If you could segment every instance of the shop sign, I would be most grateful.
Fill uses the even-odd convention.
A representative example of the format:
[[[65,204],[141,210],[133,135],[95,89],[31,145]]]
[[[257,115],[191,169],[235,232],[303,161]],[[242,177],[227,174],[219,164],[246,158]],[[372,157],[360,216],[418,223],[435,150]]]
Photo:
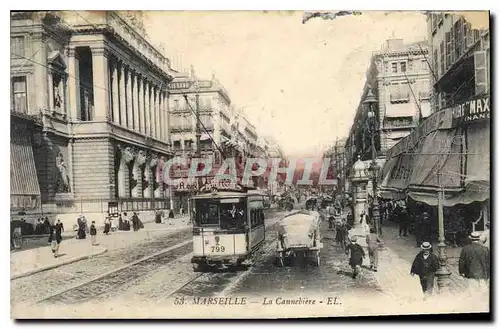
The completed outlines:
[[[489,95],[469,100],[457,105],[452,108],[453,118],[454,124],[467,124],[471,122],[488,119],[490,119],[490,99]]]

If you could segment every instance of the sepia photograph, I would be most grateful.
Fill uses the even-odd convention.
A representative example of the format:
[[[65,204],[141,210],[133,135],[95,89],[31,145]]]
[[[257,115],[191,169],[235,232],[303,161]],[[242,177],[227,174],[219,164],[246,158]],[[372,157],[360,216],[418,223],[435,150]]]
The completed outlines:
[[[277,319],[379,317],[403,315],[490,314],[490,290],[491,154],[490,11],[383,10],[268,10],[238,11],[66,10],[10,11],[10,315],[12,319]]]

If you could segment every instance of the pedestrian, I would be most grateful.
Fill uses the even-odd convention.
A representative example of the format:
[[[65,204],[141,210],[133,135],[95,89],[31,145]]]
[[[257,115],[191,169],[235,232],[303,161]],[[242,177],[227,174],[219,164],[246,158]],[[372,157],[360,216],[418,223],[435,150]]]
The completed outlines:
[[[13,247],[16,249],[20,249],[22,244],[22,230],[21,225],[20,223],[16,223],[13,231]]]
[[[471,243],[464,247],[461,252],[459,260],[459,274],[466,278],[468,283],[468,288],[471,293],[477,290],[485,291],[490,277],[490,250],[481,243],[481,234],[478,232],[472,232],[469,237]]]
[[[174,217],[174,213],[172,209],[170,209],[169,214],[169,219],[173,219]]]
[[[54,257],[57,258],[59,255],[59,251],[60,245],[62,241],[62,233],[64,229],[63,225],[59,219],[56,224],[52,227],[51,228],[49,236],[49,242],[51,245],[51,249]]]
[[[77,238],[80,239],[85,239],[86,237],[86,229],[83,215],[80,215],[77,220],[78,229]]]
[[[180,210],[180,214],[182,218],[184,215],[184,209],[181,205]]]
[[[104,221],[104,229],[103,233],[107,235],[109,235],[110,229],[111,226],[109,212]]]
[[[138,216],[136,212],[134,212],[132,217],[132,221],[133,229],[134,231],[138,231],[139,229],[139,220]]]
[[[155,212],[155,223],[160,224],[162,223],[162,216],[160,211],[158,210],[156,211]]]
[[[420,277],[420,282],[424,295],[432,294],[434,286],[434,282],[435,274],[439,267],[439,262],[437,256],[431,252],[432,245],[428,242],[423,242],[421,246],[421,250],[416,256],[412,264],[410,273],[412,276],[416,274]]]
[[[351,243],[347,246],[346,253],[348,254],[349,260],[349,264],[351,267],[353,271],[352,277],[355,279],[359,273],[361,265],[362,265],[363,259],[365,257],[365,253],[363,249],[357,242],[357,238],[354,236],[352,237],[351,238]]]
[[[408,213],[406,209],[406,208],[398,206],[399,211],[398,211],[399,231],[399,237],[403,236],[406,237],[408,236],[408,230],[409,220]]]
[[[95,225],[95,221],[92,221],[91,223],[90,230],[91,242],[92,246],[96,246],[97,244],[96,240],[97,230]]]
[[[370,269],[374,271],[375,272],[377,272],[378,268],[378,245],[381,241],[380,237],[377,235],[374,228],[370,228],[370,233],[366,236],[366,240],[368,251],[370,262]]]

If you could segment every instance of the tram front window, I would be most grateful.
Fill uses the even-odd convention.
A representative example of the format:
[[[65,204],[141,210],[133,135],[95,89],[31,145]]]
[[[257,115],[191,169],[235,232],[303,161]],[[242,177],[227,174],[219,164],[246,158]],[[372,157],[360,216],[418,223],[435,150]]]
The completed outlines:
[[[244,228],[246,227],[246,206],[244,202],[228,202],[223,200],[219,201],[207,200],[198,200],[193,214],[196,224],[202,226],[220,226],[221,229]]]
[[[231,228],[241,229],[246,227],[246,217],[245,215],[246,211],[244,203],[220,203],[220,225],[222,229],[233,229]]]

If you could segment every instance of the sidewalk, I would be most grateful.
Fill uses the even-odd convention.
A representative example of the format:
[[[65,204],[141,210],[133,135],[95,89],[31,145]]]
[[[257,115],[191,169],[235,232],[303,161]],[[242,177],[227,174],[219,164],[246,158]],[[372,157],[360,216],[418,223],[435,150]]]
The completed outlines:
[[[382,227],[383,233],[382,239],[386,247],[408,264],[407,271],[405,272],[409,273],[413,261],[415,257],[420,250],[420,248],[416,246],[416,241],[413,235],[409,235],[408,237],[399,237],[399,230],[396,224],[389,222]],[[459,275],[458,270],[458,264],[460,255],[462,248],[458,247],[447,246],[446,249],[448,270],[449,269],[451,273],[450,278],[450,287],[453,292],[461,292],[466,289],[466,283],[464,278]],[[434,254],[438,252],[437,243],[433,243]]]
[[[108,250],[102,246],[91,246],[90,239],[81,240],[73,239],[63,240],[60,246],[58,258],[54,258],[50,246],[47,241],[47,246],[18,251],[11,253],[10,262],[11,280],[22,277],[31,275],[35,273],[44,271],[75,262],[103,254]]]
[[[103,228],[98,228],[97,242],[100,246],[92,246],[88,234],[87,239],[79,240],[75,238],[77,232],[69,231],[63,233],[63,240],[59,248],[60,255],[58,258],[54,258],[48,242],[48,237],[43,237],[27,241],[27,247],[19,251],[11,252],[11,280],[30,275],[89,258],[100,255],[106,252],[121,249],[135,244],[144,242],[166,234],[170,232],[179,231],[191,227],[187,217],[182,218],[178,217],[166,222],[165,224],[149,223],[144,223],[144,228],[137,231],[119,231],[113,232],[108,235],[102,234]]]

